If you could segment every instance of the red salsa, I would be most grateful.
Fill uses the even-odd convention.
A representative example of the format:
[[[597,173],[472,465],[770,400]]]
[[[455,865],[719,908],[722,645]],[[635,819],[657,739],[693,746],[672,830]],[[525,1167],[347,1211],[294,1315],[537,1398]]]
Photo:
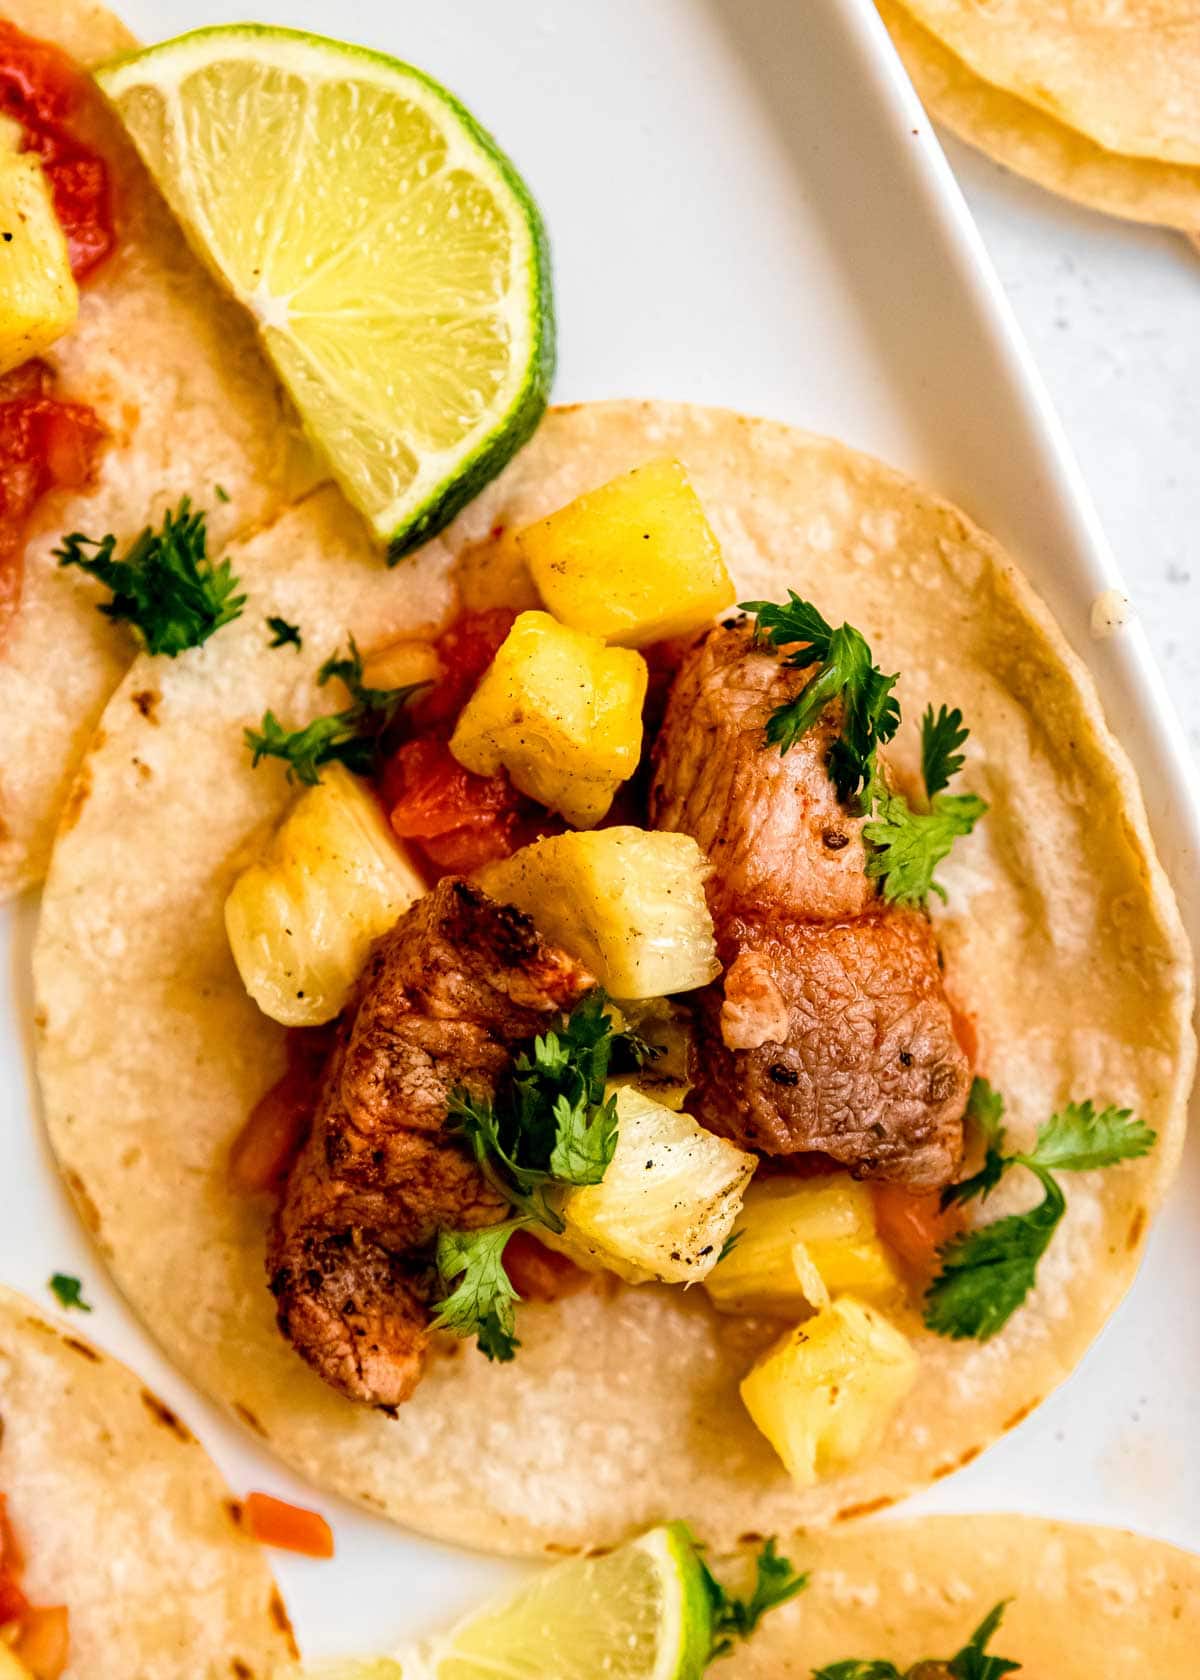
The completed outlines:
[[[31,1605],[20,1584],[24,1560],[7,1515],[5,1497],[0,1493],[0,1636],[37,1680],[58,1680],[66,1666],[69,1653],[69,1620],[67,1610],[61,1606],[41,1608]]]
[[[97,417],[87,405],[59,400],[53,394],[53,374],[45,362],[29,361],[0,379],[0,638],[18,604],[21,582],[21,561],[28,522],[40,498],[52,489],[80,489],[90,481],[103,432]]]
[[[114,237],[107,166],[102,158],[78,133],[76,124],[86,101],[96,97],[89,78],[55,45],[29,37],[10,22],[0,19],[0,111],[20,124],[24,133],[24,149],[38,154],[51,187],[56,213],[66,237],[72,270],[78,281],[93,270],[112,252]]]
[[[468,872],[509,855],[533,839],[562,828],[557,819],[516,790],[505,773],[484,777],[465,770],[451,754],[448,743],[459,713],[507,635],[516,615],[504,608],[464,614],[435,643],[443,675],[436,685],[411,711],[411,736],[386,760],[378,779],[379,793],[396,835],[418,848],[434,875]]]

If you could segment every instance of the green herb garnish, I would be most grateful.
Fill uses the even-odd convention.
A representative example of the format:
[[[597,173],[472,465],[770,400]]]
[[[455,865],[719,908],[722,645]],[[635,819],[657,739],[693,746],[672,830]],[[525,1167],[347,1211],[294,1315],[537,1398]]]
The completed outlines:
[[[866,863],[866,874],[879,882],[885,902],[917,908],[925,904],[931,891],[945,899],[945,891],[934,879],[934,872],[950,851],[956,838],[969,834],[988,808],[985,802],[975,794],[952,795],[943,791],[964,763],[959,749],[969,736],[958,709],[949,712],[943,704],[936,718],[931,705],[922,718],[922,764],[927,808],[915,811],[903,795],[888,790],[881,777],[876,777],[872,801],[875,816],[862,830],[870,849]]]
[[[320,688],[337,677],[349,692],[352,704],[338,712],[320,717],[298,730],[286,731],[270,709],[264,714],[260,730],[247,729],[244,736],[255,766],[265,757],[279,758],[288,764],[287,777],[312,787],[320,782],[319,766],[338,761],[356,774],[369,775],[375,767],[384,736],[397,711],[423,684],[409,685],[393,689],[376,689],[363,685],[363,661],[353,636],[349,637],[350,655],[333,654],[319,669],[316,680]]]
[[[298,652],[302,647],[302,638],[299,626],[279,616],[269,616],[265,621],[272,635],[269,645],[272,649],[291,644]]]
[[[914,1680],[928,1670],[942,1670],[954,1680],[1002,1680],[1003,1676],[1020,1670],[1022,1664],[997,1656],[987,1655],[986,1648],[998,1629],[1008,1601],[1001,1601],[986,1616],[965,1646],[949,1659],[923,1659],[903,1671],[889,1661],[853,1659],[828,1665],[812,1671],[812,1680]]]
[[[736,1640],[749,1638],[764,1615],[799,1594],[808,1585],[809,1575],[794,1572],[790,1560],[778,1554],[774,1537],[769,1537],[755,1559],[756,1577],[750,1598],[742,1599],[729,1593],[714,1576],[697,1547],[697,1555],[712,1610],[713,1637],[709,1661],[730,1653]]]
[[[83,1285],[80,1278],[69,1274],[55,1273],[50,1277],[48,1286],[64,1309],[74,1309],[89,1313],[93,1310],[91,1305],[83,1299]]]
[[[892,691],[898,676],[887,676],[873,663],[870,648],[859,631],[845,623],[835,630],[814,607],[790,590],[788,603],[741,602],[740,610],[757,614],[756,634],[774,648],[793,646],[783,661],[788,668],[803,670],[815,665],[819,668],[797,697],[774,710],[767,722],[766,740],[786,754],[831,702],[840,701],[843,711],[842,727],[830,750],[828,768],[840,801],[846,804],[873,784],[877,748],[895,735],[901,712]]]
[[[217,630],[241,616],[246,601],[227,559],[216,566],[207,556],[206,514],[191,511],[190,500],[185,495],[175,513],[167,512],[160,529],[145,528],[120,559],[115,559],[116,537],[110,534],[98,541],[75,531],[53,553],[61,566],[77,566],[111,591],[113,599],[99,604],[98,611],[115,621],[128,622],[149,653],[173,656],[204,643]]]
[[[502,1266],[503,1249],[512,1231],[532,1223],[560,1233],[564,1225],[553,1198],[556,1189],[600,1183],[615,1151],[617,1138],[616,1098],[604,1095],[610,1059],[618,1042],[628,1051],[638,1041],[614,1032],[603,991],[591,992],[557,1028],[535,1038],[529,1051],[517,1054],[511,1075],[494,1100],[477,1100],[462,1088],[451,1094],[449,1113],[487,1179],[519,1215],[506,1223],[477,1231],[440,1233],[437,1265],[444,1281],[463,1276],[458,1288],[441,1303],[435,1325],[463,1335],[476,1334],[482,1350],[492,1359],[511,1360],[515,1348],[513,1304],[517,1298]]]
[[[986,1198],[1011,1168],[1019,1165],[1034,1173],[1043,1188],[1043,1199],[1028,1212],[1010,1215],[956,1237],[938,1248],[941,1269],[926,1292],[923,1319],[929,1329],[948,1338],[987,1340],[1001,1330],[1034,1286],[1037,1266],[1066,1210],[1066,1200],[1052,1172],[1093,1170],[1146,1155],[1157,1135],[1128,1110],[1110,1106],[1097,1111],[1091,1101],[1069,1103],[1042,1126],[1032,1151],[1005,1153],[1004,1099],[984,1079],[975,1079],[966,1112],[983,1133],[986,1144],[984,1166],[972,1177],[947,1187],[942,1194],[942,1207]]]

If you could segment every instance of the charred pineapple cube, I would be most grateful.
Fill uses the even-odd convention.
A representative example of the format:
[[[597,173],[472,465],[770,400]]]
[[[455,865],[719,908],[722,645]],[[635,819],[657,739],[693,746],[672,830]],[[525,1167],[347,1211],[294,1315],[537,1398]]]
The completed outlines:
[[[609,994],[619,999],[647,999],[687,991],[709,983],[719,972],[712,921],[703,890],[711,868],[691,836],[616,826],[595,831],[554,836],[531,844],[484,872],[480,880],[492,897],[515,904],[533,918],[541,933],[587,965]]]
[[[684,468],[677,459],[653,460],[580,497],[554,514],[517,533],[516,541],[546,606],[560,621],[619,645],[637,647],[697,630],[734,602],[735,593],[716,538]]]
[[[559,1237],[538,1234],[581,1264],[609,1269],[629,1282],[686,1283],[701,1280],[713,1267],[741,1206],[741,1197],[756,1167],[756,1158],[706,1130],[688,1115],[671,1110],[630,1086],[609,1091],[616,1099],[618,1122],[617,1147],[600,1183],[567,1191],[559,1207],[566,1228]]]
[[[643,704],[648,670],[640,654],[606,646],[594,636],[564,626],[544,612],[521,613],[458,719],[450,744],[453,755],[470,771],[489,776],[504,768],[517,789],[560,814],[575,828],[590,828],[604,816],[619,785],[635,771],[641,753]]]
[[[30,358],[40,355],[72,325],[78,313],[78,293],[71,270],[65,238],[55,212],[50,187],[36,155],[17,151],[7,135],[0,138],[0,375]]]
[[[741,1396],[755,1424],[771,1443],[798,1487],[809,1487],[826,1474],[851,1467],[877,1444],[897,1407],[916,1381],[919,1357],[907,1339],[881,1312],[850,1296],[842,1296],[784,1335],[763,1354],[740,1385]]]
[[[795,1318],[811,1307],[821,1307],[845,1292],[883,1307],[902,1295],[902,1282],[888,1251],[876,1233],[873,1198],[868,1187],[841,1172],[807,1179],[779,1178],[762,1180],[750,1188],[735,1230],[736,1245],[705,1283],[715,1306],[723,1312]]]
[[[369,791],[339,764],[322,768],[322,782],[302,793],[270,840],[261,859],[242,872],[225,902],[225,922],[231,950],[246,990],[268,1016],[288,1026],[308,1026],[328,1021],[340,1012],[374,942],[425,892],[425,886]]]

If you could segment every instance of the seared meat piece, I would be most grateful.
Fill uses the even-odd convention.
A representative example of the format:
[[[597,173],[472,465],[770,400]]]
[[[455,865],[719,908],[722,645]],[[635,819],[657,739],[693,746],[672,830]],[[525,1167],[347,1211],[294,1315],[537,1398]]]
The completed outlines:
[[[825,765],[839,719],[831,707],[786,756],[764,743],[770,712],[802,690],[811,673],[785,669],[776,655],[756,649],[749,625],[715,629],[687,655],[677,676],[656,746],[650,813],[655,826],[693,834],[715,867],[708,891],[725,975],[698,998],[703,1041],[695,1112],[705,1125],[749,1147],[780,1155],[820,1150],[858,1175],[892,1179],[921,1190],[952,1180],[962,1158],[962,1119],[970,1082],[968,1062],[955,1036],[931,926],[921,913],[887,909],[865,873],[864,818],[849,815],[839,803]]]
[[[290,1175],[270,1236],[267,1265],[281,1329],[308,1363],[339,1392],[375,1405],[393,1406],[409,1397],[421,1376],[428,1336],[428,1303],[434,1284],[429,1247],[440,1228],[476,1228],[504,1218],[505,1208],[461,1147],[446,1132],[448,1097],[456,1087],[487,1099],[510,1064],[512,1046],[538,1033],[596,984],[583,966],[540,939],[529,919],[511,906],[500,906],[460,879],[446,878],[375,945],[329,1062],[312,1130]]]

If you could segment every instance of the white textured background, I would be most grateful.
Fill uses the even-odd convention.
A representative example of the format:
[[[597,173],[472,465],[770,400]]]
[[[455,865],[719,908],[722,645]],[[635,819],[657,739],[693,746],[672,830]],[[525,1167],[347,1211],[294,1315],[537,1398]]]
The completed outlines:
[[[945,135],[944,144],[1078,457],[1195,753],[1200,758],[1200,253],[1178,235],[1139,227],[1076,208],[1015,177]]]

